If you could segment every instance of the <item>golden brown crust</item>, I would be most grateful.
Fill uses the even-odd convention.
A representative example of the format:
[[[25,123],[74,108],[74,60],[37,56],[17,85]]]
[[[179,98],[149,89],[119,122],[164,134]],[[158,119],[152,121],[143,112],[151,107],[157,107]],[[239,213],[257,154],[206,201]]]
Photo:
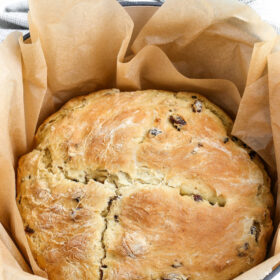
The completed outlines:
[[[224,112],[205,98],[197,94],[180,92],[176,93],[154,90],[131,92],[120,92],[116,90],[106,90],[73,99],[43,123],[36,134],[36,147],[32,152],[22,157],[19,163],[17,201],[24,223],[29,244],[39,265],[47,271],[50,279],[163,279],[167,280],[230,279],[262,261],[265,256],[267,243],[271,234],[272,226],[269,210],[273,204],[270,188],[270,181],[259,158],[239,140],[228,136],[233,123]]]

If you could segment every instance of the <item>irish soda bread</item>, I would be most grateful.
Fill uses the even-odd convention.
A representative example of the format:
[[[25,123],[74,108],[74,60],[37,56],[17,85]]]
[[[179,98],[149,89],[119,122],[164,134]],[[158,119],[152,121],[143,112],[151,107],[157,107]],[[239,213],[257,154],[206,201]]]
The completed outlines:
[[[258,157],[237,139],[229,136],[232,122],[226,114],[202,96],[191,93],[175,93],[153,90],[130,92],[120,92],[116,90],[105,90],[71,100],[41,125],[36,135],[35,149],[19,160],[17,202],[22,216],[27,238],[34,256],[40,267],[48,273],[50,279],[127,279],[196,280],[207,279],[211,280],[230,279],[262,261],[266,253],[266,246],[272,231],[270,212],[273,203],[270,191],[270,181]]]

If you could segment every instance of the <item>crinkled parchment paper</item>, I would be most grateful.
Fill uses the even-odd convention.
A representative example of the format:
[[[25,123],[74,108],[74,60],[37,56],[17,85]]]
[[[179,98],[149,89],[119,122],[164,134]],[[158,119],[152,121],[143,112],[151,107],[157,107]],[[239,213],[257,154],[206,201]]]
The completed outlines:
[[[0,279],[43,279],[32,274],[27,262],[35,274],[45,277],[45,273],[39,269],[32,256],[26,240],[22,222],[15,201],[16,188],[15,177],[18,157],[31,149],[33,138],[36,128],[44,119],[72,97],[100,89],[116,87],[122,90],[151,89],[181,90],[201,93],[220,106],[235,119],[232,134],[240,138],[260,155],[266,163],[274,180],[273,188],[276,202],[275,221],[275,229],[277,229],[280,218],[280,202],[276,174],[280,172],[280,55],[276,34],[270,26],[262,21],[249,7],[232,0],[167,0],[161,8],[145,7],[122,8],[116,0],[30,0],[30,11],[29,18],[31,34],[31,42],[24,42],[19,33],[12,33],[0,46],[0,121],[1,125],[0,142],[0,221],[3,226],[0,227]],[[276,230],[271,247],[269,259],[238,278],[243,279],[261,279],[280,263],[280,239]]]

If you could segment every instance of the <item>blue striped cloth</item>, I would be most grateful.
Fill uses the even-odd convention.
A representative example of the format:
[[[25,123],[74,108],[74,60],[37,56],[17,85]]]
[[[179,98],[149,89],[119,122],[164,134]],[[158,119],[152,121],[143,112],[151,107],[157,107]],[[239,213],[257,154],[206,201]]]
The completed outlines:
[[[22,31],[24,34],[28,32],[28,22],[27,20],[28,4],[27,0],[8,0],[0,5],[0,42],[11,32],[17,30]],[[276,30],[280,35],[280,18],[279,14],[280,10],[280,0],[239,0],[239,1],[249,5],[256,10],[259,15],[266,21],[270,23]],[[150,2],[164,2],[164,0],[147,0]],[[138,1],[132,0],[126,0],[126,2],[136,2]],[[142,0],[140,1],[146,1]]]

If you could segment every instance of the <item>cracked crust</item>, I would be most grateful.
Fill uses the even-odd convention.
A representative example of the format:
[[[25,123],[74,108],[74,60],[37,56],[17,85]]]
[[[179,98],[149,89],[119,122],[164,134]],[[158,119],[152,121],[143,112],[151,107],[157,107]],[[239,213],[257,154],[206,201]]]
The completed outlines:
[[[71,100],[42,124],[37,132],[35,150],[19,159],[17,201],[23,220],[27,238],[34,256],[41,268],[47,271],[49,279],[134,279],[191,280],[201,279],[214,280],[231,279],[262,261],[266,253],[266,246],[272,231],[270,213],[273,203],[270,191],[270,181],[259,158],[244,144],[229,134],[233,123],[223,111],[198,94],[188,93],[175,93],[153,90],[133,92],[120,92],[116,90],[105,90]]]

